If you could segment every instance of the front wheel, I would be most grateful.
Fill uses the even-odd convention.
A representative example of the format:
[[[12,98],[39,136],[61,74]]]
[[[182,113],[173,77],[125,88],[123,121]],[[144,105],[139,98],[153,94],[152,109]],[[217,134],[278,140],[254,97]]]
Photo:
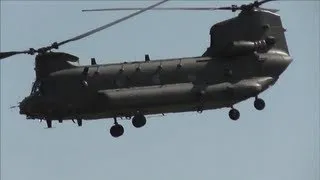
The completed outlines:
[[[124,129],[122,125],[118,124],[114,125],[110,128],[110,134],[114,137],[119,137],[123,135],[124,131]]]

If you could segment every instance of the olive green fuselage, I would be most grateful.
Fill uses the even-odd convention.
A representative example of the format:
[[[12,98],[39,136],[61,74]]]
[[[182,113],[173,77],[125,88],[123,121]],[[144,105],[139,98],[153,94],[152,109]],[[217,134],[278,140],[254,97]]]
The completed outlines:
[[[42,93],[35,93],[25,99],[22,103],[21,113],[26,114],[29,118],[46,119],[94,119],[115,117],[122,116],[132,116],[138,111],[147,114],[152,114],[191,111],[230,107],[234,104],[246,99],[256,96],[275,82],[292,60],[286,53],[279,51],[270,51],[267,53],[260,54],[256,53],[231,59],[227,58],[197,57],[163,60],[157,60],[101,65],[80,66],[53,72],[42,80]]]

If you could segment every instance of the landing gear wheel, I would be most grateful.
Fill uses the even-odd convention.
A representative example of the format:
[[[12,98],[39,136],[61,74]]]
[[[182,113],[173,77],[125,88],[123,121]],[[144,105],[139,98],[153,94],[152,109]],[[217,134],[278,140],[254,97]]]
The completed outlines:
[[[110,134],[114,137],[116,138],[121,136],[122,134],[123,136],[124,130],[123,126],[119,124],[116,124],[114,125],[110,128]]]
[[[254,107],[258,110],[263,110],[265,107],[265,103],[263,99],[257,98],[256,98],[254,102]]]
[[[230,119],[234,120],[234,121],[238,120],[240,116],[240,112],[236,109],[232,109],[229,111],[229,115]]]
[[[137,128],[143,127],[146,123],[146,119],[144,115],[142,114],[138,114],[134,116],[132,120],[132,125]]]

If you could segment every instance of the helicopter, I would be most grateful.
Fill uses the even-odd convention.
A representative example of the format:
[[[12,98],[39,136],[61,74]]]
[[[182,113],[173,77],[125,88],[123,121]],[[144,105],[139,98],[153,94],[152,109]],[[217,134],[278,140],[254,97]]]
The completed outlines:
[[[91,11],[140,10],[134,13],[80,35],[61,42],[55,42],[50,45],[36,49],[32,48],[22,51],[0,52],[0,59],[4,59],[17,54],[35,55],[35,73],[36,77],[31,89],[31,93],[18,104],[20,114],[25,115],[27,119],[34,119],[45,120],[48,128],[52,128],[52,122],[57,121],[61,123],[66,120],[71,120],[81,126],[83,120],[106,119],[113,118],[114,124],[110,129],[111,137],[121,137],[124,133],[124,127],[118,122],[118,118],[131,120],[133,127],[140,128],[145,126],[147,121],[146,116],[160,114],[190,112],[195,111],[200,113],[206,110],[225,108],[230,108],[229,118],[235,121],[240,118],[240,112],[235,108],[235,104],[254,97],[254,107],[258,110],[262,110],[266,107],[264,100],[259,98],[259,94],[274,85],[292,61],[285,36],[285,29],[282,24],[281,17],[275,13],[279,10],[262,8],[259,6],[272,0],[257,1],[239,6],[235,5],[226,7],[180,8],[155,8],[169,0],[165,0],[145,8],[119,8],[82,10]],[[69,53],[51,51],[67,43],[79,40],[131,18],[148,10],[222,10],[241,11],[237,16],[214,24],[210,30],[210,45],[203,54],[198,56],[151,60],[147,53],[142,61],[128,61],[120,63],[98,64],[93,57],[90,65],[79,65],[79,58]]]

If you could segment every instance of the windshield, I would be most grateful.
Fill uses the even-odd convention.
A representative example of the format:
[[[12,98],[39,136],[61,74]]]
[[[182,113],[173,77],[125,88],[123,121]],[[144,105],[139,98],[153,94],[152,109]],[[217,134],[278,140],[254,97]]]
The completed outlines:
[[[33,84],[30,95],[36,95],[40,96],[40,85],[41,85],[40,81],[35,81]]]

